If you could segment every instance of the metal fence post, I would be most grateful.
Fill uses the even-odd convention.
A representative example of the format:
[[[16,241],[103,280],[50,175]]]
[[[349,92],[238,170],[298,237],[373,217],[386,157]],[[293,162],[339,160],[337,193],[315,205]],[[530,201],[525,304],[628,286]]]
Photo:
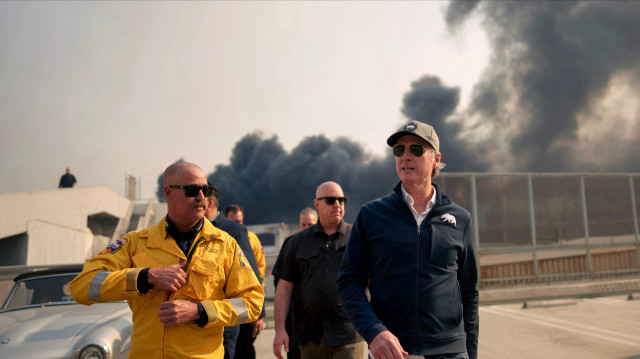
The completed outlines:
[[[587,271],[590,275],[594,274],[592,272],[589,242],[589,233],[587,211],[587,206],[585,190],[584,178],[581,174],[580,179],[580,190],[582,211],[584,232],[585,237],[586,259]]]
[[[527,177],[528,198],[529,202],[529,213],[532,245],[533,251],[532,250],[533,257],[534,273],[537,281],[540,277],[537,256],[537,246],[536,225],[534,208],[534,202],[532,184],[532,178],[530,174]]]
[[[632,211],[635,234],[636,251],[638,263],[640,263],[640,239],[637,213],[635,199],[635,193],[634,189],[633,176],[629,174],[629,179],[630,191]]]
[[[477,253],[480,253],[479,230],[477,203],[476,181],[476,177],[473,173],[470,178],[471,186],[471,190],[472,212],[473,234],[476,250]],[[481,276],[481,264],[479,259],[477,262],[478,281],[480,284]]]

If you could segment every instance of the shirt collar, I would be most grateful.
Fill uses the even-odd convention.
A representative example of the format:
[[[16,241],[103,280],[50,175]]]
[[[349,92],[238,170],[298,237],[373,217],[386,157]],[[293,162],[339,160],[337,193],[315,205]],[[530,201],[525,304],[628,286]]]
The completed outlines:
[[[343,218],[338,225],[336,232],[337,233],[346,233],[346,228],[347,224],[345,222]],[[315,232],[323,232],[324,234],[324,230],[319,220],[317,223],[311,226]]]
[[[202,227],[205,220],[201,219],[196,226],[192,229],[186,232],[179,232],[178,228],[171,221],[167,215],[165,218],[165,227],[167,234],[171,235],[175,239],[183,237],[195,238],[198,233]]]
[[[406,191],[402,185],[401,184],[401,189],[403,196],[404,200],[409,206],[414,212],[415,210],[413,206],[415,202],[415,201],[411,195]],[[434,190],[429,200],[426,208],[424,213],[428,213],[435,204],[436,192],[435,188],[434,186]]]

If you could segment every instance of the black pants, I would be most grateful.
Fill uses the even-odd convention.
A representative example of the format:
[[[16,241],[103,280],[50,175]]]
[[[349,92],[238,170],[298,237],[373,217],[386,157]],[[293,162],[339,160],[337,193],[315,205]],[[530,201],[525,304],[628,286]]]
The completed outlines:
[[[234,359],[255,359],[256,357],[255,349],[253,345],[255,338],[252,337],[253,329],[252,323],[246,323],[240,325],[240,329],[237,341]]]

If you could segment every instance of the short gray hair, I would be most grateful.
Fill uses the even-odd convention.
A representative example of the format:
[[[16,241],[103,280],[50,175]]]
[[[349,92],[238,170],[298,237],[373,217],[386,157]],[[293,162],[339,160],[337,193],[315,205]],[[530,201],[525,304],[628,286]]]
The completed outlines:
[[[305,208],[300,212],[300,216],[307,215],[314,215],[317,219],[318,215],[317,212],[315,209],[308,207],[306,208]]]
[[[440,161],[436,167],[432,171],[432,175],[431,173],[432,179],[436,177],[440,174],[441,169],[445,168],[447,164],[441,161]],[[430,150],[429,152],[431,152],[435,159],[435,155],[438,153],[434,150]]]

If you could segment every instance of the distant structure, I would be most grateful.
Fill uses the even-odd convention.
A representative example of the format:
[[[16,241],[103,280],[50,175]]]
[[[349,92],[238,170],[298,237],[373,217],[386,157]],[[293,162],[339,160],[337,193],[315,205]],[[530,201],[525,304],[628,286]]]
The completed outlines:
[[[125,197],[130,198],[128,199],[135,200],[140,198],[140,196],[139,192],[140,190],[139,186],[140,180],[136,179],[136,177],[132,175],[125,174]]]
[[[93,187],[73,188],[65,191],[55,190],[0,194],[0,266],[35,266],[82,263],[95,255],[109,243],[129,231],[144,228],[159,221],[166,213],[166,204],[156,204],[154,200],[136,202],[119,194],[108,187]]]

